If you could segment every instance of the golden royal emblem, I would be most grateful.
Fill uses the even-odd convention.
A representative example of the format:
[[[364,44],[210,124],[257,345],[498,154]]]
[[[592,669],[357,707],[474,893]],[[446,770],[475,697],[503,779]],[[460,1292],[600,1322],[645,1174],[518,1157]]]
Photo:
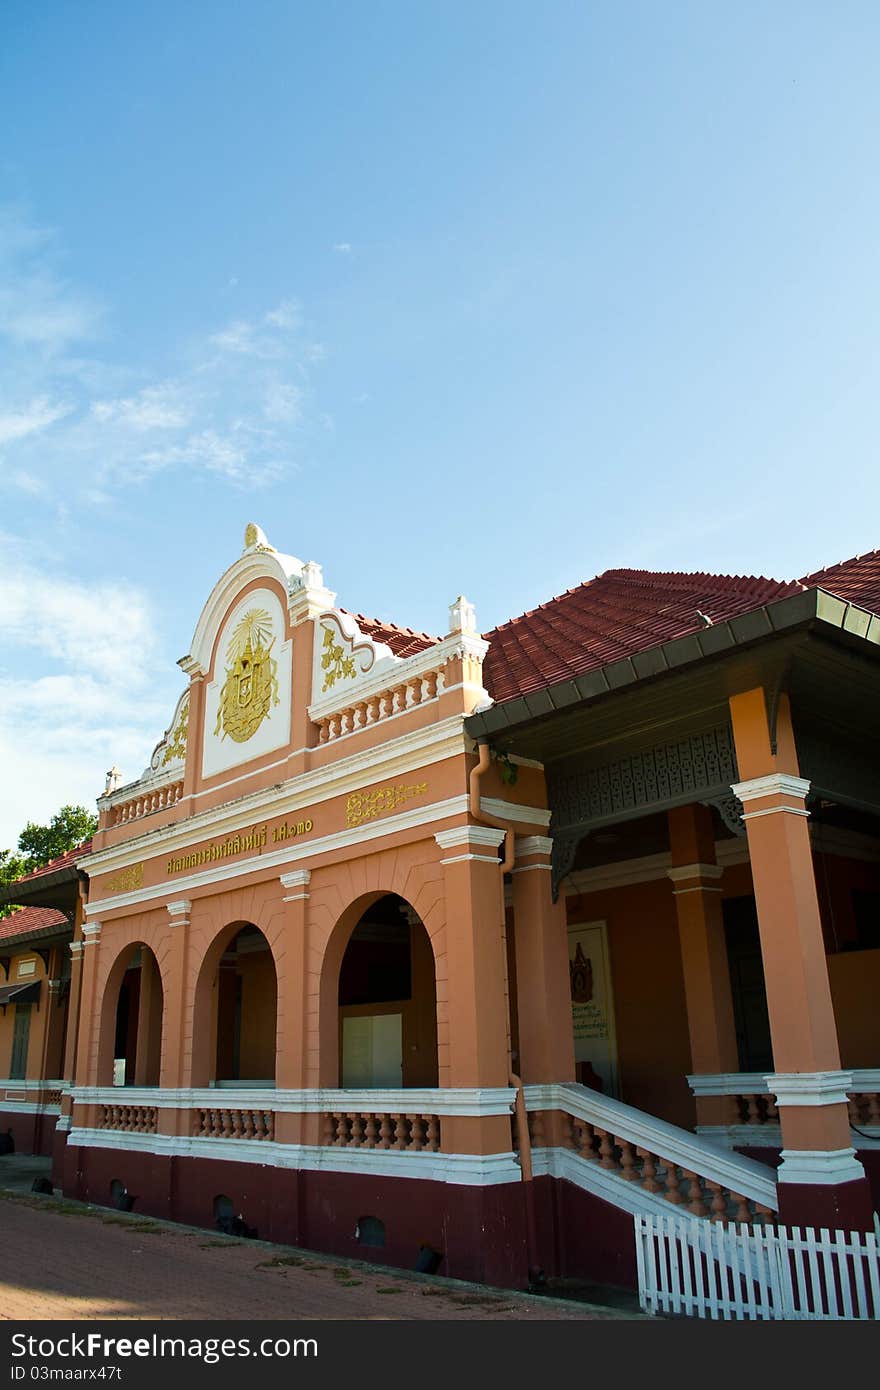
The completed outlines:
[[[279,703],[276,661],[270,655],[274,642],[270,614],[262,609],[250,609],[237,624],[228,645],[226,679],[221,690],[215,735],[223,728],[222,739],[229,735],[235,742],[242,743],[250,739],[270,712],[271,706]]]

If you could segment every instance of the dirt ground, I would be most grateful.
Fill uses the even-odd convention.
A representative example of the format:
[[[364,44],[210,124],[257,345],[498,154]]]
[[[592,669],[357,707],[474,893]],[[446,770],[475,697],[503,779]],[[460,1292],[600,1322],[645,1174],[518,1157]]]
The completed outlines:
[[[24,1159],[0,1169],[0,1216],[7,1258],[0,1284],[0,1318],[7,1320],[118,1319],[209,1320],[346,1319],[373,1320],[603,1320],[640,1316],[636,1313],[499,1290],[358,1263],[266,1243],[225,1237],[205,1231],[30,1193],[36,1161]]]

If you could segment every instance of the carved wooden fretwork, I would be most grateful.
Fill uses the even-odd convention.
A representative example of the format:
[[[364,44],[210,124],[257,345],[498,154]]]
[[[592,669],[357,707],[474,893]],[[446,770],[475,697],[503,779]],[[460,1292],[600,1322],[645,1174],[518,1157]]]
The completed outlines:
[[[713,807],[717,810],[725,826],[737,837],[745,837],[746,832],[745,825],[742,815],[742,803],[730,790],[728,793],[701,799],[701,804]]]
[[[556,896],[561,881],[571,868],[581,839],[593,828],[691,802],[715,806],[728,828],[738,835],[744,832],[739,805],[730,788],[739,778],[730,726],[720,726],[709,731],[656,745],[649,749],[600,765],[587,766],[570,761],[547,769],[548,796],[552,813],[551,832],[553,837],[552,868],[553,891]]]

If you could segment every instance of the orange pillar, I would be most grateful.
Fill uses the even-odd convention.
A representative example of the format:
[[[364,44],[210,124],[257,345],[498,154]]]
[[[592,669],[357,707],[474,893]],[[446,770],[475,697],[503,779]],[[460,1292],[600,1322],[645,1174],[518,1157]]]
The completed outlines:
[[[806,802],[810,784],[800,776],[788,697],[783,694],[778,704],[775,751],[771,746],[764,691],[760,687],[729,698],[740,779],[732,788],[743,804],[761,940],[775,1071],[767,1080],[779,1108],[783,1145],[780,1185],[780,1212],[784,1220],[818,1226],[869,1228],[873,1208],[865,1175],[852,1147],[846,1093],[852,1074],[842,1072],[813,867]]]
[[[734,1017],[721,906],[721,868],[717,866],[711,809],[700,805],[689,805],[668,811],[672,867],[667,873],[672,882],[678,923],[693,1073],[714,1075],[737,1072],[739,1068]],[[715,1126],[735,1122],[729,1097],[696,1097],[697,1120],[700,1126]]]
[[[164,1088],[178,1088],[190,1085],[191,1035],[192,1020],[187,975],[191,904],[190,900],[180,900],[166,904],[170,921],[171,939],[168,953],[163,1008],[162,1039],[160,1069],[160,1086]]]
[[[516,840],[516,866],[513,871],[513,905],[520,1059],[518,1072],[525,1084],[573,1081],[575,1074],[566,914],[564,897],[554,904],[551,889],[551,838],[543,836],[523,836]]]
[[[302,869],[285,872],[279,877],[285,893],[284,944],[282,967],[278,969],[277,990],[276,1086],[280,1089],[303,1090],[307,1088],[306,1065],[306,1040],[307,922],[310,870]],[[276,1115],[276,1140],[289,1143],[319,1143],[319,1118],[317,1114],[280,1114]]]
[[[80,1086],[96,1084],[97,1023],[100,1003],[97,999],[97,976],[101,926],[99,922],[87,921],[83,927],[82,981],[76,1062],[75,1085]]]
[[[447,926],[449,1086],[473,1088],[508,1088],[510,1072],[508,1001],[501,873],[498,849],[505,832],[482,826],[467,825],[435,834],[443,855]],[[444,1118],[443,1125],[443,1149],[452,1152],[491,1153],[511,1151],[510,1113],[503,1114]],[[440,1030],[445,1026],[438,1023],[438,1043],[446,1041]]]

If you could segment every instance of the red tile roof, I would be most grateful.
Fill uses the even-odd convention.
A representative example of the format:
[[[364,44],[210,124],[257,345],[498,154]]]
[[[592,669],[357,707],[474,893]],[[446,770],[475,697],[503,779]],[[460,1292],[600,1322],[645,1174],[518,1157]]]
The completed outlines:
[[[491,645],[483,666],[484,685],[496,703],[578,675],[703,628],[700,612],[716,623],[800,591],[800,584],[763,578],[673,573],[620,569],[608,571],[485,634]]]
[[[70,850],[32,871],[17,881],[22,883],[29,882],[42,876],[54,873],[62,869],[73,866],[80,859],[86,856],[91,851],[92,839],[88,839]]]
[[[54,928],[69,926],[68,920],[63,913],[50,908],[36,907],[25,907],[0,920],[0,941],[7,941],[14,938]]]
[[[875,550],[862,556],[858,556],[805,577],[800,581],[807,587],[820,587],[857,606],[880,613],[880,550]]]
[[[703,629],[702,612],[716,624],[811,587],[821,587],[858,606],[880,612],[880,551],[875,551],[794,581],[708,574],[660,573],[627,569],[610,570],[485,634],[491,645],[483,666],[484,686],[496,702],[508,700]]]
[[[439,642],[440,638],[375,618],[370,618],[358,613],[351,613],[354,619],[363,633],[375,641],[386,644],[396,656],[403,658],[409,657]]]

